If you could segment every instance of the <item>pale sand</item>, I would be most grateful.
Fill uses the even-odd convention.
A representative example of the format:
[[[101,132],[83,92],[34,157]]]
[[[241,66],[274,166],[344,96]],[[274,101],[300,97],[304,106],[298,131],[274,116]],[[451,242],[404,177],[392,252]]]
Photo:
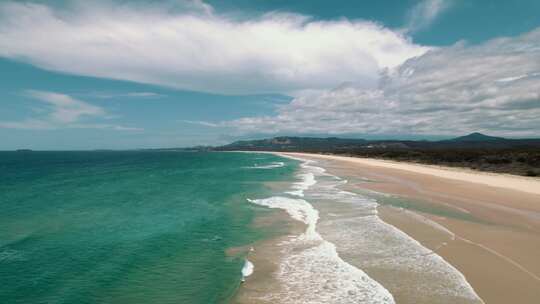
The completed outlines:
[[[497,174],[490,174],[457,169],[377,160],[314,154],[286,153],[297,157],[322,160],[320,165],[336,175],[347,178],[352,182],[348,186],[350,190],[361,190],[366,189],[395,195],[406,198],[418,206],[411,211],[384,205],[379,208],[381,218],[405,232],[436,252],[462,272],[478,294],[487,303],[540,303],[540,179]],[[441,231],[445,228],[456,236],[436,237],[433,231]],[[440,226],[428,225],[422,218],[432,220]],[[374,278],[384,285],[384,278],[379,278],[373,273]],[[399,304],[399,295],[394,295]]]
[[[540,179],[531,177],[524,177],[506,174],[492,173],[475,171],[463,168],[444,167],[440,166],[401,162],[386,160],[363,158],[328,155],[293,153],[286,153],[292,155],[307,155],[314,156],[318,158],[333,160],[339,160],[372,167],[378,167],[401,170],[449,179],[457,180],[465,182],[471,182],[477,184],[482,184],[490,186],[515,190],[535,194],[540,194]]]

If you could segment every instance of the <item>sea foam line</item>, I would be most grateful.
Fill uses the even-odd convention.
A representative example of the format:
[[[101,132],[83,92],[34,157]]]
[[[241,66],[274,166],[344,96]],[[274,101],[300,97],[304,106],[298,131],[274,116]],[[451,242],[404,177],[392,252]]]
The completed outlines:
[[[443,279],[453,287],[446,289],[434,288],[432,295],[453,295],[467,298],[477,303],[483,303],[482,299],[476,293],[463,274],[435,252],[425,247],[416,240],[394,226],[381,220],[377,214],[378,203],[374,199],[337,188],[348,182],[326,172],[321,168],[323,173],[318,175],[324,175],[321,184],[317,184],[315,191],[309,191],[309,197],[337,203],[349,203],[358,217],[349,219],[339,223],[341,219],[334,216],[330,222],[338,221],[334,224],[329,224],[341,230],[345,229],[346,238],[331,236],[326,229],[329,220],[324,220],[325,238],[331,238],[331,242],[337,244],[340,249],[350,253],[360,248],[355,248],[351,251],[346,249],[351,244],[357,244],[360,239],[356,237],[364,235],[368,237],[367,242],[371,238],[379,236],[380,240],[374,244],[376,249],[383,249],[383,256],[390,252],[389,259],[392,255],[391,264],[385,264],[391,268],[418,267],[419,271],[426,272],[427,277],[438,274],[447,276]],[[398,248],[388,246],[385,242],[380,242],[387,237],[395,240],[397,246],[403,248],[398,250],[398,257],[394,251]],[[438,228],[450,234],[452,240],[456,237],[452,232],[439,225]],[[302,167],[309,169],[314,161],[304,162]],[[358,245],[365,248],[359,250],[366,250],[371,251],[373,246],[365,247],[366,243]],[[349,231],[351,227],[358,227],[359,221],[363,222],[361,230],[353,229]],[[380,255],[372,262],[383,262]],[[400,259],[401,254],[405,256],[412,254],[410,258]],[[368,252],[367,258],[374,256]],[[367,265],[362,261],[361,268]],[[347,224],[350,219],[352,223]],[[377,232],[371,229],[379,230]],[[294,158],[301,161],[302,159]]]
[[[280,266],[279,276],[286,283],[283,292],[267,296],[273,299],[288,303],[373,303],[390,304],[395,303],[390,292],[360,269],[349,264],[339,257],[335,245],[323,239],[316,229],[316,225],[319,219],[319,212],[306,200],[281,196],[275,196],[270,198],[249,200],[250,202],[270,208],[284,209],[292,218],[307,225],[306,231],[299,236],[291,239],[284,243],[286,255]],[[301,167],[305,172],[299,174],[301,181],[293,184],[293,190],[286,193],[296,196],[304,197],[304,191],[316,184],[315,174],[325,174],[323,168],[309,165],[315,161],[293,158],[302,161]]]
[[[462,273],[433,251],[425,247],[416,240],[397,228],[381,220],[377,215],[376,208],[378,204],[375,200],[347,191],[340,190],[337,186],[344,185],[343,181],[333,182],[323,182],[324,185],[317,187],[317,191],[310,193],[310,197],[338,202],[351,203],[355,210],[360,210],[360,215],[344,220],[337,219],[329,221],[325,221],[325,225],[337,226],[347,238],[339,237],[324,234],[328,237],[332,237],[332,241],[348,252],[353,252],[357,250],[382,250],[378,253],[371,252],[377,256],[371,263],[382,263],[391,269],[404,267],[403,262],[410,267],[420,267],[418,271],[425,271],[428,276],[438,272],[431,268],[435,267],[446,276],[445,280],[453,286],[449,289],[436,289],[434,294],[447,295],[451,294],[468,298],[476,302],[483,303],[482,299],[475,292]],[[375,247],[353,248],[347,244],[357,244],[359,240],[353,236],[364,235],[368,237],[364,242],[374,238],[385,236],[396,241],[398,246],[407,246],[398,250],[399,254],[396,256],[395,248],[384,242],[379,244],[374,242]],[[438,228],[450,234],[451,238],[456,238],[452,232],[440,226]],[[360,230],[350,229],[361,223],[364,228]],[[334,177],[333,175],[325,173],[325,176]],[[423,261],[415,261],[422,257]]]
[[[249,276],[253,273],[254,269],[254,264],[246,258],[241,272],[242,274],[242,282],[244,282],[248,276]]]
[[[296,196],[303,197],[304,195],[304,191],[316,184],[315,174],[324,174],[326,169],[318,167],[309,165],[315,161],[297,158],[290,156],[286,156],[295,160],[301,161],[300,168],[310,171],[308,172],[301,173],[297,175],[301,181],[293,183],[291,192],[290,190],[285,193]]]
[[[285,166],[285,163],[283,162],[271,162],[270,164],[266,165],[257,165],[246,167],[243,168],[250,169],[271,169],[283,167]]]

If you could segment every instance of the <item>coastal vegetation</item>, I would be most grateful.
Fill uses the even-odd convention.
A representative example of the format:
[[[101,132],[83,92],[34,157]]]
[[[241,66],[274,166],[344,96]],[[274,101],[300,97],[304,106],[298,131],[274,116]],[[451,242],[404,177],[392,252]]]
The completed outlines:
[[[334,137],[326,138],[304,137],[277,137],[269,139],[242,141],[238,141],[228,145],[213,148],[211,149],[220,151],[245,150],[250,151],[270,151],[303,152],[374,158],[437,165],[468,168],[476,170],[527,176],[540,176],[540,139],[511,139],[489,136],[479,133],[473,133],[468,135],[447,140],[436,141],[414,140],[373,140],[338,138]]]

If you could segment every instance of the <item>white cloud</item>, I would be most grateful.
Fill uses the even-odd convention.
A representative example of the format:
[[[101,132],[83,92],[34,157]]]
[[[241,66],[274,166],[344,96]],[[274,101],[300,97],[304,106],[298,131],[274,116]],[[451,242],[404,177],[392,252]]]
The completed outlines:
[[[36,119],[26,119],[19,121],[0,121],[0,128],[12,129],[33,130],[50,130],[56,128],[49,121]]]
[[[107,99],[126,98],[126,97],[130,98],[151,99],[160,98],[166,96],[164,95],[152,92],[137,92],[117,93],[95,92],[94,93],[90,93],[86,95],[91,97],[103,99]]]
[[[407,18],[407,23],[405,27],[405,31],[410,32],[414,32],[422,30],[431,25],[436,18],[445,11],[451,7],[453,0],[422,0],[409,11]]]
[[[62,124],[67,123],[72,123],[79,120],[82,116],[103,116],[107,113],[101,108],[71,97],[67,95],[58,93],[41,91],[29,90],[27,94],[32,97],[48,104],[52,106],[52,110],[48,117],[50,121]]]
[[[220,124],[204,121],[199,121],[185,120],[181,120],[179,121],[183,123],[199,125],[207,127],[219,127],[220,125]]]
[[[249,117],[223,123],[246,133],[321,133],[340,134],[347,133],[452,135],[476,131],[512,136],[540,136],[540,28],[515,38],[498,38],[473,47],[460,43],[450,47],[431,51],[420,57],[409,60],[397,68],[383,73],[377,89],[368,89],[346,86],[312,95],[299,96],[289,104],[280,108],[277,116]]]
[[[131,92],[124,95],[128,97],[132,97],[149,98],[162,97],[163,95],[151,92]]]
[[[134,131],[143,129],[100,123],[87,123],[88,118],[109,118],[108,113],[102,108],[64,94],[52,92],[32,90],[28,90],[24,94],[47,105],[47,109],[36,108],[38,113],[43,114],[39,117],[35,118],[29,118],[18,121],[0,121],[0,128],[35,130],[50,130],[62,128],[106,129],[122,131]]]
[[[108,129],[118,131],[141,131],[145,130],[143,128],[133,127],[129,127],[120,125],[108,124],[94,124],[86,123],[84,124],[72,124],[68,126],[69,128],[80,129]]]
[[[81,2],[66,8],[55,8],[39,4],[10,2],[0,4],[0,56],[29,62],[42,68],[76,74],[134,81],[191,90],[221,93],[242,93],[292,92],[314,89],[328,89],[353,79],[367,86],[375,84],[380,70],[397,66],[409,58],[423,54],[429,48],[413,44],[406,36],[372,22],[359,20],[316,21],[301,15],[277,13],[241,20],[215,14],[209,6],[200,1],[180,2],[184,4],[175,10],[169,6],[156,5],[150,6],[99,1],[98,3]]]
[[[533,73],[531,74],[527,74],[515,76],[507,77],[499,79],[498,79],[495,81],[502,82],[511,82],[525,78],[529,77],[540,76],[540,73]]]

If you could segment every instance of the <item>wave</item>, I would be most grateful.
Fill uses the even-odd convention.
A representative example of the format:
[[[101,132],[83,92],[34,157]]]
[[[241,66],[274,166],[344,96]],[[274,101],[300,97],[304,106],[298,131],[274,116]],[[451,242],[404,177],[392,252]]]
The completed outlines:
[[[325,240],[317,231],[317,224],[319,220],[319,211],[304,199],[281,196],[274,196],[269,198],[248,200],[252,203],[267,207],[285,210],[293,219],[305,223],[307,227],[304,233],[280,244],[284,257],[281,263],[277,274],[278,278],[283,284],[283,288],[266,296],[268,300],[284,303],[345,303],[373,303],[388,304],[395,303],[390,292],[360,269],[346,262],[338,255],[335,245]],[[303,172],[298,175],[302,181],[293,184],[293,191],[285,192],[295,196],[304,196],[304,192],[317,183],[315,175],[324,175],[325,169],[310,165],[312,161],[304,161],[301,165]]]
[[[297,177],[301,180],[292,184],[292,191],[288,191],[285,193],[292,195],[302,197],[304,196],[304,191],[316,184],[315,174],[321,175],[325,173],[325,169],[310,165],[315,161],[301,159],[299,158],[291,157],[289,158],[297,160],[302,161],[300,167],[305,171],[298,174],[297,173]]]
[[[7,249],[0,251],[0,262],[5,262],[22,261],[26,260],[22,251],[10,249]]]
[[[293,158],[302,162],[300,172],[297,176],[300,180],[292,185],[292,189],[284,193],[292,196],[275,196],[263,199],[250,200],[250,202],[271,208],[283,209],[295,220],[305,223],[307,227],[304,233],[279,244],[283,256],[277,276],[284,287],[266,296],[265,300],[283,303],[395,303],[390,291],[399,293],[419,302],[436,299],[445,299],[449,302],[470,303],[483,303],[462,274],[435,252],[427,248],[404,232],[380,219],[377,212],[378,202],[373,198],[340,189],[347,181],[331,174],[316,166],[314,161]],[[378,273],[392,274],[381,277],[379,283],[365,273],[364,269]],[[453,237],[452,231],[446,231],[450,242]],[[403,278],[407,278],[408,283],[404,284]],[[346,261],[342,259],[341,254],[346,257]]]
[[[244,282],[246,278],[250,276],[253,272],[254,270],[254,264],[246,258],[241,272],[242,274],[242,282]]]
[[[356,266],[363,269],[375,269],[396,274],[384,280],[385,287],[402,294],[406,293],[418,299],[431,299],[444,297],[459,302],[465,301],[469,303],[483,303],[466,279],[458,270],[433,251],[427,248],[404,232],[380,219],[377,210],[378,204],[375,199],[340,189],[346,182],[333,178],[329,173],[326,178],[322,179],[317,186],[309,190],[309,198],[316,201],[322,206],[330,209],[332,214],[319,222],[318,227],[325,239],[339,246],[336,251],[346,253],[349,261],[353,261]],[[403,284],[400,273],[414,280],[415,287],[411,288],[410,284]],[[451,231],[444,229],[449,241],[453,240],[454,236]],[[426,224],[436,225],[436,223],[429,222],[425,219]],[[440,231],[444,228],[436,226]]]
[[[244,168],[251,169],[271,169],[283,167],[285,166],[285,163],[283,162],[273,162],[267,165],[256,165],[248,167],[246,167]]]

